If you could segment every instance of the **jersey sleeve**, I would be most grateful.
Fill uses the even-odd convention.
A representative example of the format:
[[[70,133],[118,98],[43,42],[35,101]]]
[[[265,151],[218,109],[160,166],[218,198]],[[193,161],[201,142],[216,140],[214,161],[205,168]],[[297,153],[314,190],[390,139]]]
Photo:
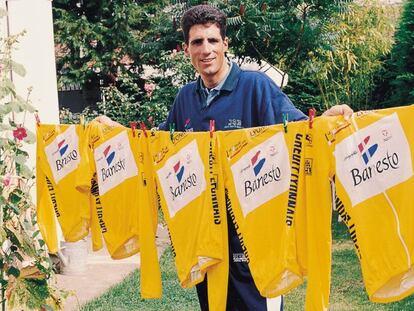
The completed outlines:
[[[150,162],[147,139],[141,132],[139,140],[140,163],[139,182],[139,190],[142,203],[139,209],[139,231],[141,254],[141,272],[140,276],[141,286],[140,290],[142,298],[160,298],[162,294],[161,275],[156,245],[156,234],[158,218],[158,212],[154,195],[155,191],[152,170]]]
[[[46,177],[42,163],[44,154],[42,149],[44,146],[41,132],[43,124],[37,127],[37,148],[36,179],[37,201],[37,220],[40,231],[50,253],[56,253],[59,249],[57,234],[56,218],[53,209],[52,203],[50,200],[46,183]]]
[[[331,267],[331,253],[332,243],[331,230],[332,200],[331,183],[330,179],[332,175],[331,171],[332,153],[325,136],[329,129],[329,117],[323,118],[315,118],[312,130],[309,127],[306,136],[307,141],[305,163],[305,182],[306,204],[307,256],[307,262],[308,282],[306,294],[305,310],[309,311],[318,310],[328,310],[330,291]]]
[[[96,211],[97,204],[100,204],[100,200],[99,191],[96,174],[96,171],[91,140],[92,135],[94,135],[96,131],[96,127],[93,121],[83,132],[84,137],[81,140],[81,145],[79,146],[81,155],[81,159],[76,180],[76,189],[81,192],[85,192],[90,193],[90,220],[91,218],[90,226],[92,241],[92,247],[94,251],[100,250],[103,246],[102,236]]]
[[[210,310],[226,310],[229,271],[228,244],[227,219],[225,202],[224,180],[220,158],[219,145],[216,132],[211,142],[212,154],[210,155],[212,158],[210,163],[213,174],[212,178],[215,178],[217,200],[220,213],[220,217],[222,232],[223,258],[221,262],[211,267],[207,272],[207,288],[209,307]]]

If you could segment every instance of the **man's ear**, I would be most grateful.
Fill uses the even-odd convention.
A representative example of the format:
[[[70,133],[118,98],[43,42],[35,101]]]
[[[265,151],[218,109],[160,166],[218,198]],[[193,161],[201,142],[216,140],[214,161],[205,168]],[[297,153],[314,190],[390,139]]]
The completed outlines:
[[[185,56],[189,57],[187,56],[189,56],[188,45],[185,43],[183,43],[183,48]]]
[[[224,49],[225,53],[228,49],[228,44],[229,42],[228,37],[225,37],[223,41],[223,44],[225,48]]]

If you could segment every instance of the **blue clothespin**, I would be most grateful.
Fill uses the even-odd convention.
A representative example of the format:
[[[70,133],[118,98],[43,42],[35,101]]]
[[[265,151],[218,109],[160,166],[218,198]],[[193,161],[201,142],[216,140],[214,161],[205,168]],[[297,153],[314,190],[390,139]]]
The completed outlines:
[[[283,125],[285,133],[289,132],[288,131],[287,129],[288,123],[288,113],[284,113],[283,116]]]
[[[169,127],[170,133],[170,138],[173,143],[173,137],[175,130],[175,123],[170,123]]]

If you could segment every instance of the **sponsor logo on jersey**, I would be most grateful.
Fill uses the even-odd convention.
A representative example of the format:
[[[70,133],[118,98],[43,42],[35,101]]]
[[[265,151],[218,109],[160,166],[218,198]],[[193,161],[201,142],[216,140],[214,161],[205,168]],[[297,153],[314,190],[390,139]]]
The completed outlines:
[[[336,135],[342,131],[348,128],[351,124],[350,122],[345,122],[340,124],[326,133],[325,132],[325,137],[329,145],[335,142],[336,140]]]
[[[110,166],[115,156],[115,151],[112,151],[111,149],[111,145],[108,145],[104,151],[103,153],[105,157],[106,161],[109,167],[109,164]]]
[[[368,136],[364,138],[364,140],[360,143],[358,145],[358,149],[363,159],[366,165],[369,161],[378,149],[378,144],[374,144],[368,147],[367,146],[368,143],[370,139],[370,136]]]
[[[42,135],[44,136],[42,137],[44,142],[46,143],[47,141],[55,135],[56,131],[54,129],[50,131],[49,131]]]
[[[259,159],[259,155],[261,151],[259,150],[251,159],[251,164],[252,164],[255,176],[257,176],[260,172],[266,160],[265,158],[260,158],[262,159],[258,160]]]
[[[291,169],[290,184],[289,188],[287,205],[286,214],[286,223],[288,226],[292,226],[294,221],[294,217],[297,204],[297,199],[299,188],[299,182],[302,157],[303,138],[303,134],[299,133],[296,133],[294,142],[291,151]]]
[[[258,136],[264,133],[268,128],[266,127],[257,127],[259,128],[254,128],[249,130],[249,134],[250,138],[253,138]]]
[[[65,165],[66,165],[70,162],[78,159],[78,152],[74,149],[70,152],[66,153],[69,147],[69,144],[65,142],[67,141],[64,139],[59,142],[58,143],[58,147],[56,153],[60,154],[60,158],[56,159],[55,163],[56,165],[56,170],[59,171],[63,169]]]
[[[123,171],[125,171],[126,167],[125,164],[126,160],[125,157],[120,157],[114,162],[115,155],[116,155],[115,151],[111,151],[111,145],[109,145],[104,149],[103,154],[107,164],[106,166],[101,167],[100,171],[101,175],[101,179],[103,183],[105,180]]]
[[[307,133],[305,137],[306,141],[306,145],[308,146],[312,146],[313,142],[313,135],[309,133],[308,134]]]
[[[58,150],[61,156],[63,156],[68,148],[68,144],[66,144],[65,140],[63,140],[58,143]]]
[[[250,212],[259,206],[272,199],[283,192],[287,191],[289,187],[290,168],[289,163],[289,156],[283,133],[279,132],[253,148],[244,155],[231,166],[235,189],[245,216]]]
[[[314,158],[305,158],[305,162],[304,169],[306,175],[311,176],[312,176],[313,159]]]
[[[177,144],[178,143],[188,135],[188,133],[184,132],[175,132],[173,136],[173,139],[172,140],[174,144]]]
[[[184,172],[185,169],[183,165],[181,165],[181,161],[179,161],[174,165],[173,169],[176,175],[176,177],[179,183],[180,182],[181,182]]]
[[[157,172],[163,194],[169,211],[170,217],[174,217],[176,213],[187,205],[192,201],[201,195],[201,194],[206,188],[206,182],[204,174],[204,165],[200,156],[196,140],[193,140],[172,156],[171,156]]]
[[[180,197],[186,191],[193,187],[197,187],[197,179],[199,179],[195,173],[188,174],[188,175],[183,181],[183,178],[185,170],[185,166],[181,164],[181,160],[179,160],[173,167],[173,171],[179,184],[178,186],[174,187],[170,186],[170,190],[172,197],[173,201],[174,200]],[[186,163],[189,164],[191,163],[191,155],[187,153],[186,158]]]
[[[238,142],[226,150],[226,154],[228,159],[232,159],[235,156],[248,144],[246,140],[244,140],[239,142]]]
[[[409,144],[397,114],[393,113],[361,129],[344,139],[336,145],[335,153],[336,161],[336,175],[344,187],[351,200],[353,206],[386,190],[406,180],[412,176],[412,168],[411,153]]]
[[[162,147],[160,151],[156,152],[153,157],[153,160],[154,164],[157,164],[163,160],[166,155],[169,151],[168,147]]]
[[[78,136],[76,132],[76,127],[73,125],[66,128],[61,134],[57,135],[51,143],[45,147],[45,153],[50,167],[53,175],[54,181],[57,183],[66,176],[70,173],[77,168],[80,162],[79,149],[79,140]],[[56,127],[56,130],[62,130],[65,128],[63,127]]]
[[[127,179],[138,175],[138,169],[132,152],[129,138],[126,131],[122,131],[122,132],[109,139],[108,139],[94,150],[94,155],[98,177],[99,193],[102,197],[106,192],[119,185]]]

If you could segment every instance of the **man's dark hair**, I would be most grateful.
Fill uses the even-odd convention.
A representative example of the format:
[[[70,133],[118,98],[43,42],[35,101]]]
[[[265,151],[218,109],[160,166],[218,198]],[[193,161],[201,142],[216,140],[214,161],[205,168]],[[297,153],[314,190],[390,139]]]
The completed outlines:
[[[194,25],[212,23],[216,24],[220,31],[222,39],[226,37],[226,15],[216,8],[209,5],[198,5],[193,7],[186,11],[182,17],[181,22],[185,43],[188,44],[189,38],[189,34],[190,28]]]

